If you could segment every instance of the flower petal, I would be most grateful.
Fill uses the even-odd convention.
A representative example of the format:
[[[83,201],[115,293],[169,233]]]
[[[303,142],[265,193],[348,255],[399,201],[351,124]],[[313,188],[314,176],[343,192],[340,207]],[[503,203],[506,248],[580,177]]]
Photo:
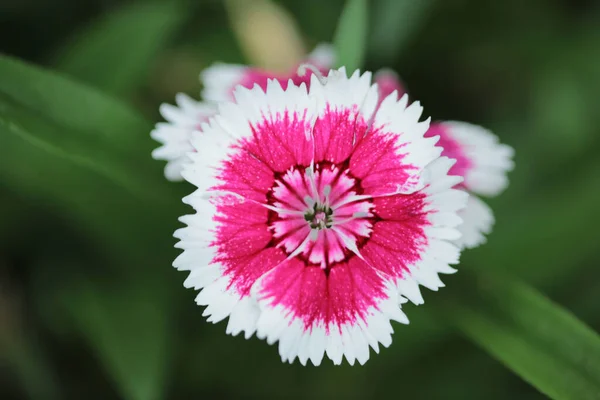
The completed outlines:
[[[261,309],[258,325],[257,335],[271,343],[279,340],[279,350],[283,361],[293,361],[297,356],[303,365],[310,359],[315,366],[320,364],[324,352],[336,364],[340,364],[344,356],[351,365],[357,360],[362,365],[369,359],[369,345],[378,351],[378,343],[390,345],[392,331],[390,318],[403,323],[409,323],[398,303],[396,289],[389,285],[370,267],[356,256],[347,263],[338,264],[328,274],[319,267],[306,267],[300,260],[291,260],[280,265],[259,281],[255,289]]]
[[[424,168],[440,155],[441,149],[434,146],[435,140],[422,137],[429,127],[429,121],[419,122],[422,109],[417,101],[407,108],[407,95],[398,101],[393,96],[389,96],[381,104],[375,116],[371,129],[358,144],[350,160],[350,168],[354,176],[361,179],[365,194],[375,196],[414,192],[423,186],[422,175]]]
[[[315,162],[326,161],[339,164],[348,158],[359,140],[366,134],[368,127],[368,122],[371,118],[377,103],[376,88],[370,84],[371,74],[367,73],[360,75],[358,70],[351,77],[347,79],[345,68],[338,70],[332,70],[326,80],[322,82],[314,76],[312,76],[310,93],[318,102],[318,117],[313,130],[315,145]]]
[[[486,242],[486,235],[491,232],[494,222],[494,218],[492,210],[481,199],[474,195],[470,195],[466,207],[459,212],[459,216],[463,219],[463,223],[458,228],[463,236],[453,241],[456,245],[462,248],[474,248]]]
[[[209,104],[196,101],[183,93],[179,93],[176,97],[177,106],[166,104],[161,105],[160,110],[161,114],[168,122],[161,122],[156,124],[155,128],[150,134],[152,138],[163,145],[152,152],[152,157],[159,160],[166,160],[167,164],[165,168],[165,177],[171,181],[180,181],[184,179],[181,175],[184,164],[188,162],[187,153],[194,151],[190,141],[194,131],[198,130],[203,122],[216,113],[216,108]]]
[[[458,160],[451,173],[465,177],[463,185],[468,190],[481,195],[490,196],[495,196],[505,189],[508,184],[506,173],[514,167],[512,159],[515,151],[510,147],[500,143],[497,137],[487,129],[463,122],[447,121],[432,124],[427,136],[439,135],[441,140],[437,143],[444,148],[443,155]]]
[[[203,70],[200,75],[200,79],[204,87],[202,93],[202,97],[207,101],[217,103],[225,101],[231,101],[233,98],[233,91],[236,85],[240,84],[243,80],[245,75],[250,67],[243,65],[220,63],[216,63],[211,66]]]

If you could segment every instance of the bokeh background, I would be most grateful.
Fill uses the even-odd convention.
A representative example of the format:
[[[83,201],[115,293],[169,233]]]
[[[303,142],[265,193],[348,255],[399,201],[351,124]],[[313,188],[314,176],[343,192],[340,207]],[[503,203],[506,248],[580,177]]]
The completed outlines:
[[[281,364],[276,348],[258,340],[225,336],[225,323],[208,324],[193,300],[196,294],[181,287],[186,275],[169,267],[177,253],[172,236],[179,216],[191,211],[179,202],[192,186],[164,182],[161,163],[150,159],[150,151],[157,146],[148,136],[162,102],[172,102],[177,91],[199,97],[198,72],[217,60],[235,63],[287,62],[268,53],[278,46],[279,29],[297,27],[305,50],[332,40],[344,0],[282,0],[258,13],[245,9],[252,1],[1,0],[0,7],[0,51],[57,72],[63,84],[27,85],[39,77],[24,72],[18,82],[0,67],[0,111],[20,122],[22,136],[10,135],[5,124],[0,130],[0,399],[130,399],[245,398],[311,398],[536,399],[544,396],[461,334],[445,316],[445,293],[469,287],[460,273],[445,280],[449,287],[436,294],[424,289],[426,305],[407,308],[410,326],[395,325],[394,343],[363,366],[333,366],[328,361],[318,368]],[[496,213],[497,224],[486,245],[463,254],[461,270],[493,270],[528,282],[596,330],[600,330],[600,283],[598,227],[600,223],[600,111],[600,2],[591,0],[371,0],[365,69],[392,68],[400,74],[412,97],[420,100],[433,119],[462,120],[490,127],[504,142],[516,148],[516,169],[510,174],[511,186],[502,196],[488,201]],[[87,97],[77,98],[81,84],[97,88]],[[299,42],[279,54],[295,54]],[[42,141],[26,132],[43,132]]]

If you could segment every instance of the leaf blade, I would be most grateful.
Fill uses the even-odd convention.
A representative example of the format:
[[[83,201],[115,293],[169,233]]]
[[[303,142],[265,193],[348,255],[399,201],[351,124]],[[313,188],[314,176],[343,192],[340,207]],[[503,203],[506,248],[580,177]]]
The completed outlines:
[[[150,124],[133,110],[91,88],[73,82],[61,76],[7,57],[0,57],[0,70],[7,72],[0,80],[0,147],[4,151],[0,160],[0,179],[7,188],[24,197],[40,200],[55,213],[88,236],[105,261],[99,265],[107,276],[112,276],[122,284],[118,297],[110,295],[110,289],[90,283],[88,294],[79,305],[78,291],[71,305],[84,308],[60,309],[58,314],[69,314],[79,332],[96,352],[104,367],[113,378],[122,397],[134,399],[159,398],[165,386],[169,324],[161,322],[163,317],[170,315],[174,306],[171,285],[163,285],[169,274],[168,266],[174,255],[170,234],[175,228],[177,215],[183,214],[174,206],[179,204],[176,188],[164,180],[159,166],[144,149],[144,142],[151,143],[148,133]],[[146,330],[153,331],[141,342],[137,340]],[[96,314],[91,321],[87,310],[96,307]],[[69,99],[55,94],[66,91],[73,95]],[[143,307],[146,314],[128,318]],[[142,351],[144,357],[137,358],[131,355]],[[25,88],[20,92],[16,90],[21,82]],[[43,94],[50,89],[55,90],[54,95]],[[34,97],[39,93],[43,99]]]
[[[57,69],[106,92],[118,95],[125,95],[143,84],[151,65],[171,37],[185,20],[185,11],[178,1],[170,2],[151,2],[128,4],[103,16],[75,36],[61,49],[55,63]]]
[[[555,399],[594,399],[600,397],[600,336],[566,310],[552,302],[537,291],[523,283],[506,278],[479,272],[469,276],[470,290],[454,290],[447,304],[442,306],[448,319],[473,341],[543,393]]]
[[[334,46],[336,50],[337,62],[337,66],[346,66],[347,71],[351,73],[356,69],[361,67],[365,58],[368,23],[367,21],[368,9],[366,0],[348,0],[343,10],[338,23],[334,37]]]
[[[369,39],[369,54],[371,54],[383,62],[392,62],[397,55],[401,52],[424,21],[428,12],[434,4],[436,0],[379,0],[373,8],[373,27],[373,31]]]
[[[149,146],[148,133],[153,126],[129,106],[106,95],[95,89],[71,80],[53,71],[44,69],[6,55],[0,55],[0,92],[16,103],[65,127],[78,131],[82,134],[95,137],[121,150],[129,150],[136,146]]]

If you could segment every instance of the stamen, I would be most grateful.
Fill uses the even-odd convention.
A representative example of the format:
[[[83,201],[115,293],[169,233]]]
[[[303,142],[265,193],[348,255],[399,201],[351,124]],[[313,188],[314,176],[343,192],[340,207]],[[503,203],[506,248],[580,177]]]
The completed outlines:
[[[303,77],[309,71],[311,71],[320,82],[323,86],[326,82],[326,78],[325,78],[317,67],[309,63],[303,63],[301,64],[300,64],[297,70],[297,75],[301,77]]]
[[[344,219],[338,218],[332,218],[332,226],[341,225],[343,225],[347,223],[356,219],[356,218],[352,216],[353,217],[342,218]]]
[[[363,200],[369,199],[373,196],[367,195],[350,195],[352,196],[347,196],[342,199],[342,200],[335,203],[335,204],[331,205],[332,209],[335,210],[344,205]]]
[[[310,186],[312,193],[313,196],[316,202],[318,202],[321,200],[318,192],[315,178],[315,174],[314,167],[311,163],[311,166],[307,167],[305,171],[306,171],[306,175],[309,179]]]
[[[304,212],[302,211],[285,209],[280,207],[277,207],[269,204],[257,203],[259,202],[256,203],[266,208],[279,214],[298,215],[304,215]]]
[[[325,197],[324,202],[325,205],[329,207],[330,203],[329,198],[330,192],[331,194],[332,189],[331,185],[325,185],[323,189],[323,193]]]
[[[309,208],[313,208],[315,206],[316,202],[312,197],[307,195],[304,198],[305,203],[307,204]]]

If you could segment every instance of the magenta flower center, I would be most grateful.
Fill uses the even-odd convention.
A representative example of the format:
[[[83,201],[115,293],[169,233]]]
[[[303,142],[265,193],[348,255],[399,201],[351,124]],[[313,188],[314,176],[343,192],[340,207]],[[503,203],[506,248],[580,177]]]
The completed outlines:
[[[316,229],[331,228],[332,224],[332,219],[331,217],[332,213],[332,209],[325,205],[320,205],[315,202],[313,209],[306,212],[305,214],[305,218],[309,223],[311,229]]]
[[[358,252],[358,245],[370,235],[374,217],[372,210],[373,205],[368,196],[360,195],[361,189],[358,181],[349,174],[347,168],[322,162],[313,167],[294,166],[276,180],[269,197],[271,209],[270,225],[277,247],[283,247],[288,254],[303,257],[309,266],[318,266],[327,270]]]

